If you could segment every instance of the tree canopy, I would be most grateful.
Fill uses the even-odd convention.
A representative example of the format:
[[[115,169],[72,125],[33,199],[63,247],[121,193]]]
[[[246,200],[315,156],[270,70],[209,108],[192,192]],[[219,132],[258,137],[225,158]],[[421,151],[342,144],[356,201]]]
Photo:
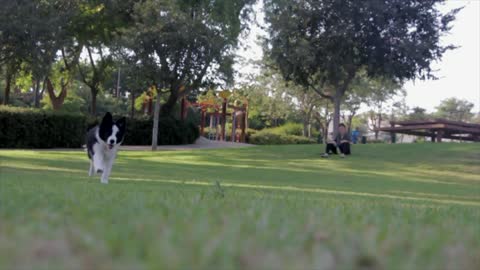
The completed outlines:
[[[275,62],[286,79],[309,87],[323,97],[332,99],[335,104],[334,126],[339,124],[341,99],[350,89],[350,85],[359,71],[364,69],[370,77],[382,76],[398,81],[417,78],[422,79],[434,78],[431,67],[432,62],[440,59],[447,50],[455,48],[450,45],[444,46],[440,44],[440,36],[449,31],[458,9],[442,14],[437,6],[445,0],[418,1],[414,0],[367,0],[363,1],[349,0],[344,1],[328,0],[318,1],[265,0],[266,17],[269,36],[265,45],[265,50],[270,58]]]
[[[168,89],[169,97],[162,107],[162,114],[169,114],[180,96],[196,90],[203,86],[211,85],[220,81],[231,83],[233,79],[232,67],[234,50],[239,34],[245,26],[243,19],[247,17],[251,0],[233,0],[197,1],[147,0],[135,5],[133,11],[133,24],[123,30],[120,52],[123,57],[134,63],[141,63],[146,68],[145,72],[150,75],[152,83],[159,85],[159,89]]]
[[[472,110],[474,106],[473,103],[466,100],[458,99],[454,97],[446,99],[441,101],[440,105],[436,107],[435,117],[442,118],[449,120],[458,121],[466,121],[470,120],[473,116]]]

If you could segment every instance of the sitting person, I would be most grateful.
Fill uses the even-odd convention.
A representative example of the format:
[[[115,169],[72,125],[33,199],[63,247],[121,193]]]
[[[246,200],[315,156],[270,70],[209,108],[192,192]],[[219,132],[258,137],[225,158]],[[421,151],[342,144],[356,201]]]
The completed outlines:
[[[344,124],[340,124],[338,128],[338,133],[333,140],[331,139],[327,141],[326,151],[325,152],[322,156],[323,157],[327,157],[331,154],[337,154],[337,147],[340,152],[340,157],[345,157],[345,155],[349,155],[351,154],[350,147],[350,137],[348,133]]]

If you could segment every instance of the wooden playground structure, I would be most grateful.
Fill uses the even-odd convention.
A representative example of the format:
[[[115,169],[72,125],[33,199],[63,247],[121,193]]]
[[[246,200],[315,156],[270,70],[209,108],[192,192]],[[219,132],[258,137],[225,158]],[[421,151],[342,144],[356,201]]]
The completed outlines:
[[[181,101],[181,119],[185,119],[188,112],[188,108],[195,108],[199,109],[201,114],[200,131],[201,136],[203,136],[211,140],[226,141],[227,139],[226,125],[230,117],[231,119],[231,128],[230,141],[244,143],[246,142],[246,131],[248,128],[248,101],[244,99],[242,105],[229,104],[228,98],[233,94],[227,90],[218,93],[221,100],[221,105],[217,104],[213,98],[208,100],[191,103],[190,104],[184,96]],[[208,118],[208,124],[209,124],[207,134],[205,130]]]
[[[442,139],[447,139],[463,141],[467,141],[480,142],[480,124],[474,124],[457,121],[453,121],[442,119],[436,119],[434,120],[402,121],[396,122],[394,121],[390,122],[391,127],[385,127],[377,129],[379,131],[391,133],[392,143],[395,143],[395,133],[405,134],[426,137],[430,137],[432,142],[442,142]]]

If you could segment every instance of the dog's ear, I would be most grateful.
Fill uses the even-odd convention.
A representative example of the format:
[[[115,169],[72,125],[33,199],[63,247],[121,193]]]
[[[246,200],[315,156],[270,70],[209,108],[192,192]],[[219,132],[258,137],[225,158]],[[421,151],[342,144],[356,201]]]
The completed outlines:
[[[124,130],[126,126],[126,119],[127,118],[123,117],[121,118],[114,123],[117,125],[119,129],[123,129]]]
[[[113,118],[111,114],[112,113],[107,112],[103,118],[101,124],[101,126],[105,127],[109,127],[110,125],[110,128],[113,124]]]

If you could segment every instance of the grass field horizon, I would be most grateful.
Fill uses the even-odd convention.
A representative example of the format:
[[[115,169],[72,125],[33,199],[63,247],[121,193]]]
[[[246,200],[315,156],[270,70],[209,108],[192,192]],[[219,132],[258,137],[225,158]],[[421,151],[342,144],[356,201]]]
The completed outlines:
[[[101,185],[98,177],[87,177],[88,161],[83,151],[0,150],[0,269],[25,269],[33,266],[37,269],[342,269],[476,269],[480,263],[480,144],[439,143],[389,145],[385,144],[354,145],[354,155],[345,159],[334,157],[325,160],[320,157],[323,145],[262,146],[249,148],[151,152],[129,151],[120,152],[108,185]]]

